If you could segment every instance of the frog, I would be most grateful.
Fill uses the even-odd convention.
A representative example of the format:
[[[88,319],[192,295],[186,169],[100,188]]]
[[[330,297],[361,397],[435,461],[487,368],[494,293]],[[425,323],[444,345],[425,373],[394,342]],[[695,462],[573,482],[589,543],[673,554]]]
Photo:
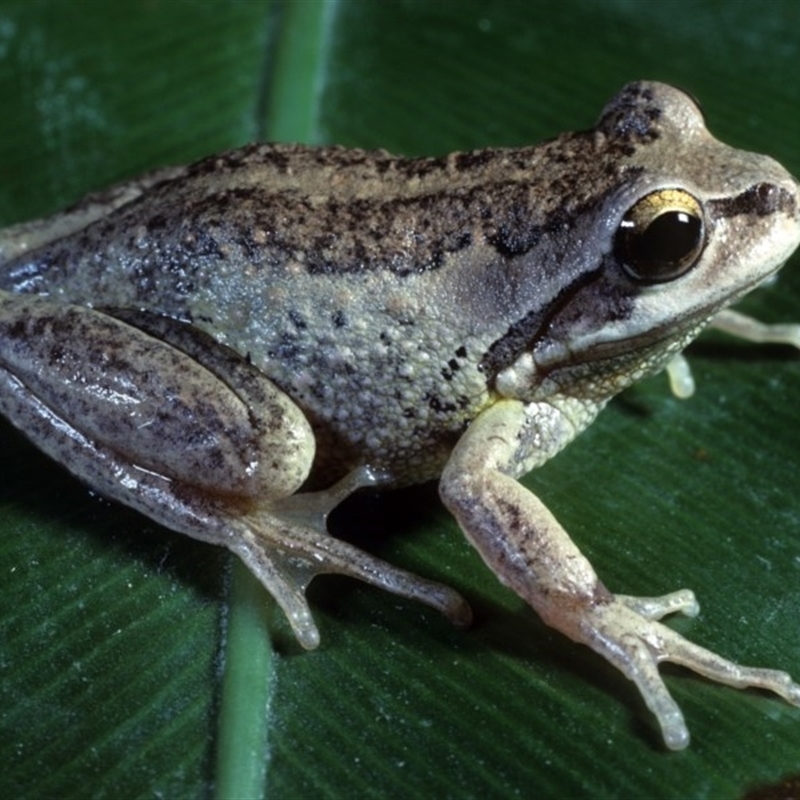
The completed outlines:
[[[627,84],[607,103],[594,127],[526,147],[481,149],[438,157],[408,157],[336,146],[253,144],[95,192],[64,212],[0,230],[0,412],[38,447],[100,495],[122,503],[171,530],[224,547],[240,558],[279,605],[302,648],[317,648],[321,638],[304,592],[316,575],[340,573],[430,606],[458,626],[470,624],[471,607],[458,591],[390,564],[328,532],[329,513],[361,487],[391,489],[438,479],[440,498],[489,569],[553,628],[604,657],[636,685],[670,750],[688,746],[689,728],[658,669],[671,661],[724,685],[761,688],[800,706],[800,687],[785,671],[741,666],[691,642],[662,621],[671,614],[697,615],[698,601],[688,588],[657,597],[632,597],[609,590],[550,510],[520,479],[556,455],[592,422],[614,396],[642,378],[666,369],[677,394],[690,395],[693,384],[682,351],[708,325],[751,339],[800,344],[798,325],[767,326],[728,307],[774,275],[800,243],[800,185],[775,159],[726,146],[709,133],[700,107],[687,93],[660,82],[641,81]]]

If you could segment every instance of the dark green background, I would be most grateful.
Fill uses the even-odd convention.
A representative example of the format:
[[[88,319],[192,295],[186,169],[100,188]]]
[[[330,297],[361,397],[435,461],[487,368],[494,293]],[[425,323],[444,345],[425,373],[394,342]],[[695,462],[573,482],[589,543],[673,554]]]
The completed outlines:
[[[694,734],[691,748],[678,754],[665,753],[653,722],[630,686],[602,661],[549,631],[483,568],[427,486],[384,499],[362,498],[339,514],[336,527],[376,553],[461,589],[473,602],[478,621],[471,632],[454,631],[434,613],[346,580],[320,579],[310,592],[324,645],[302,655],[264,595],[255,603],[267,616],[248,623],[247,584],[222,551],[162,531],[145,519],[92,497],[3,424],[0,440],[0,791],[15,797],[203,797],[243,792],[280,798],[333,797],[737,798],[800,773],[800,713],[770,697],[714,686],[676,669],[664,670]],[[180,162],[258,138],[302,139],[434,154],[457,148],[524,143],[591,124],[606,100],[627,80],[644,77],[674,82],[700,98],[713,132],[731,144],[771,154],[800,174],[800,6],[797,2],[623,1],[341,0],[337,2],[21,2],[3,0],[0,14],[0,223],[10,223],[57,209],[87,191],[155,166]],[[798,495],[800,360],[791,350],[739,345],[714,335],[690,350],[699,390],[691,402],[672,399],[661,376],[625,394],[565,453],[528,479],[580,543],[612,590],[653,595],[688,585],[698,593],[704,614],[673,625],[697,641],[736,659],[800,672],[800,503]],[[768,320],[800,319],[800,264],[796,258],[777,283],[747,300],[746,309]],[[243,618],[244,642],[228,635]],[[259,625],[272,629],[272,651]]]

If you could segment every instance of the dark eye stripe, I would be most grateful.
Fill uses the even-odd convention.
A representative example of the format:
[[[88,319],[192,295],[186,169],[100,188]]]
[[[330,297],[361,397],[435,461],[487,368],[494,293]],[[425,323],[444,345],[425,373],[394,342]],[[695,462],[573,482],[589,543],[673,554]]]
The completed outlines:
[[[741,215],[767,216],[778,212],[782,212],[793,216],[796,212],[796,204],[795,199],[791,192],[777,185],[768,183],[757,183],[735,197],[714,199],[707,202],[706,206],[713,217],[731,217]]]

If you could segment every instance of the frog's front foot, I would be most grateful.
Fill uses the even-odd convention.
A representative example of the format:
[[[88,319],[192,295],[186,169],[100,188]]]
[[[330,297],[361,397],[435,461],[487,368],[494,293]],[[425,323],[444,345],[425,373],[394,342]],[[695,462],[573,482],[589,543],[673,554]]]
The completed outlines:
[[[671,662],[688,668],[712,680],[738,688],[752,687],[771,691],[793,704],[800,705],[800,687],[787,673],[776,670],[741,666],[693,643],[658,621],[662,617],[676,611],[695,617],[699,609],[692,592],[684,590],[657,598],[636,598],[620,595],[611,595],[587,608],[555,608],[548,614],[543,614],[547,622],[600,653],[635,683],[648,707],[657,718],[666,746],[675,750],[687,747],[690,737],[681,710],[673,699],[660,676],[658,667],[661,662]]]
[[[650,710],[656,715],[667,747],[677,750],[688,745],[689,735],[683,716],[659,675],[659,663],[667,661],[682,665],[708,678],[737,688],[754,687],[772,691],[791,703],[800,705],[800,687],[784,672],[740,666],[690,642],[658,620],[676,611],[694,617],[699,610],[693,593],[685,590],[654,598],[638,598],[612,594],[544,503],[510,475],[520,442],[528,437],[538,442],[561,441],[571,430],[575,419],[556,406],[519,403],[511,400],[498,402],[473,421],[457,445],[443,473],[440,488],[442,499],[458,520],[462,530],[494,573],[530,605],[547,624],[602,655],[636,684]]]

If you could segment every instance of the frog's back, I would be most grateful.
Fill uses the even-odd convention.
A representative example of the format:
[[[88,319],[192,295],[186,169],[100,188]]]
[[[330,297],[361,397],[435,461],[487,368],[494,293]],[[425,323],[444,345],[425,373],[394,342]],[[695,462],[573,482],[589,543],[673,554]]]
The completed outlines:
[[[179,170],[167,170],[91,197],[71,211],[34,225],[53,232],[53,241],[33,248],[16,246],[13,237],[32,233],[29,226],[0,232],[0,286],[18,291],[49,289],[79,280],[70,274],[79,270],[83,279],[106,284],[96,275],[120,272],[128,278],[138,303],[151,303],[147,287],[171,281],[160,288],[159,297],[191,290],[205,269],[211,271],[223,263],[263,278],[281,270],[322,275],[384,270],[403,275],[436,269],[452,256],[483,240],[503,255],[517,254],[531,247],[566,196],[545,147],[460,153],[441,158],[398,158],[381,151],[295,145],[254,145],[211,157]],[[547,176],[546,185],[538,188],[537,171]],[[582,185],[572,177],[571,198]],[[74,231],[64,220],[74,220]]]
[[[544,224],[544,208],[532,208],[531,169],[540,157],[536,149],[455,154],[441,159],[402,159],[380,152],[282,145],[258,145],[227,153],[95,196],[60,217],[0,233],[0,289],[45,293],[65,301],[155,313],[192,323],[252,361],[293,397],[314,421],[324,452],[370,453],[372,464],[404,462],[415,476],[435,475],[453,442],[473,416],[490,401],[490,390],[480,362],[485,351],[505,330],[509,301],[501,267],[510,255],[525,253],[533,244],[533,222]],[[18,247],[18,240],[30,234],[40,239],[36,248]],[[525,225],[512,225],[507,217],[525,208]]]
[[[15,230],[27,236],[29,227],[0,232],[0,289],[47,293],[69,302],[147,311],[190,322],[248,358],[286,390],[331,435],[373,455],[390,452],[389,461],[407,461],[406,444],[416,450],[441,451],[429,473],[435,474],[448,448],[473,416],[491,400],[490,375],[482,368],[485,355],[517,316],[530,315],[528,292],[519,292],[518,261],[547,262],[534,251],[544,235],[573,214],[567,207],[589,203],[589,181],[576,180],[576,162],[564,163],[564,150],[594,149],[592,134],[567,134],[541,147],[452,154],[442,158],[397,158],[385,152],[283,145],[252,145],[93,196],[66,215],[41,222],[32,232],[40,239],[36,248],[17,247]],[[545,274],[537,291],[542,298],[558,291],[560,277],[546,290]]]

